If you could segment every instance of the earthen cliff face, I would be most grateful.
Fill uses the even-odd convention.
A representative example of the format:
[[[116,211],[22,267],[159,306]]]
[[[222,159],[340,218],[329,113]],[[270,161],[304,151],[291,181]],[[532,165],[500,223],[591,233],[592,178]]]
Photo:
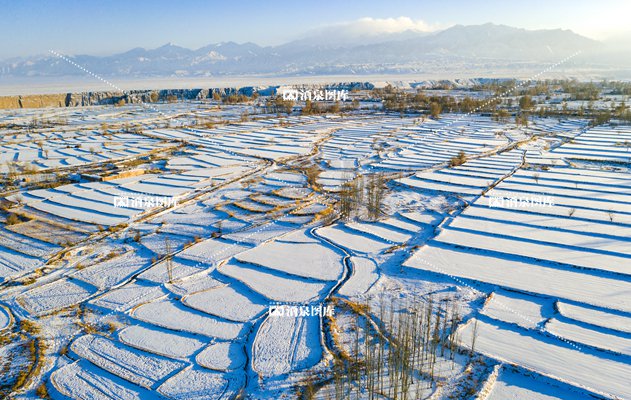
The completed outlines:
[[[222,96],[237,93],[251,94],[257,89],[246,87],[241,89],[231,88],[207,89],[175,89],[153,90],[136,90],[123,93],[116,91],[88,92],[35,95],[5,96],[0,97],[0,108],[4,109],[15,108],[67,107],[75,107],[99,105],[118,104],[121,100],[125,103],[148,103],[175,100],[200,100],[212,97],[215,92]]]
[[[216,93],[221,97],[233,94],[240,94],[251,96],[255,93],[265,96],[275,94],[280,86],[257,87],[248,86],[239,88],[182,89],[140,90],[133,90],[123,93],[119,91],[105,91],[34,95],[0,96],[0,109],[29,108],[56,107],[76,107],[102,105],[110,105],[122,103],[129,104],[150,103],[172,101],[211,99]],[[348,90],[355,89],[371,89],[375,86],[368,82],[348,82],[322,86]]]

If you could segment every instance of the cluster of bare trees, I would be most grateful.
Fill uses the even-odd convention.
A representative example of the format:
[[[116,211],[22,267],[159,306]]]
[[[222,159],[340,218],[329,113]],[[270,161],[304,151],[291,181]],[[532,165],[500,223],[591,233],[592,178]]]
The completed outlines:
[[[278,113],[276,114],[285,113],[290,114],[292,111],[294,106],[294,102],[290,100],[284,100],[281,95],[274,97],[270,97],[266,99],[265,104],[265,109],[267,113]]]
[[[339,113],[341,109],[339,101],[331,104],[326,104],[322,105],[316,102],[310,100],[306,100],[304,105],[301,110],[301,115],[309,115],[331,113],[335,113],[333,114]]]
[[[387,190],[387,181],[383,173],[376,173],[365,176],[359,176],[353,179],[348,179],[342,185],[339,193],[340,199],[340,213],[341,217],[348,220],[356,216],[360,213],[362,206],[366,207],[368,220],[378,220],[382,212],[383,204]]]
[[[362,176],[359,176],[353,179],[348,179],[342,184],[340,192],[340,214],[343,219],[351,219],[357,214],[359,205],[363,203],[364,199],[364,180]]]
[[[346,399],[361,398],[366,399],[385,398],[402,400],[421,398],[424,391],[430,390],[441,379],[438,375],[438,364],[441,363],[440,369],[445,371],[445,364],[453,369],[457,366],[455,358],[460,346],[456,327],[461,320],[458,309],[458,302],[451,298],[435,299],[431,298],[408,300],[404,304],[383,298],[378,299],[374,310],[367,304],[352,308],[361,310],[355,317],[348,351],[335,359],[333,369],[333,382],[335,399]]]
[[[377,220],[380,216],[383,203],[387,189],[386,182],[383,173],[378,173],[370,176],[370,177],[366,185],[367,202],[368,216],[370,220]]]
[[[429,113],[436,119],[442,112],[460,112],[467,113],[477,111],[492,112],[501,100],[477,98],[466,96],[460,100],[453,96],[438,94],[430,90],[419,90],[412,92],[388,85],[382,89],[374,89],[371,94],[373,98],[377,98],[383,100],[383,108],[387,111],[410,112],[418,112]]]
[[[258,98],[258,93],[254,92],[251,97],[241,93],[235,93],[231,94],[221,97],[219,97],[224,104],[241,104],[249,102]],[[213,99],[217,99],[214,94],[218,94],[216,91],[213,95]]]
[[[356,110],[360,108],[359,100],[354,99],[350,104],[346,103],[342,106],[339,101],[331,102],[318,102],[310,100],[306,100],[300,111],[301,115],[329,114],[337,114],[341,112],[346,112]]]

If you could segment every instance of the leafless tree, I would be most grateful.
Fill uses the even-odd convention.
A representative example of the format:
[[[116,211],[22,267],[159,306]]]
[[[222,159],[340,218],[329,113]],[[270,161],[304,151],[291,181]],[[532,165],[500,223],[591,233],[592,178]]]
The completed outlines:
[[[165,236],[165,250],[166,254],[165,258],[166,266],[168,277],[168,282],[171,283],[173,282],[173,267],[171,249],[170,241],[168,236]]]

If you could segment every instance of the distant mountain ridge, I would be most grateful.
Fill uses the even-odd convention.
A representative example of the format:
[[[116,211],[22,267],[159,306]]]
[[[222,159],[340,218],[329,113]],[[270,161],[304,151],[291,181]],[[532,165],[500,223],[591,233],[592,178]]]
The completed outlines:
[[[240,74],[270,74],[287,75],[392,73],[415,70],[451,63],[470,63],[474,65],[482,63],[545,62],[562,59],[578,51],[590,51],[600,48],[600,43],[566,30],[528,30],[492,24],[469,26],[457,25],[441,31],[430,33],[408,31],[369,39],[340,37],[333,41],[324,36],[309,37],[277,46],[262,47],[253,43],[238,44],[233,42],[216,43],[193,50],[170,44],[153,49],[135,48],[125,52],[105,57],[86,55],[67,56],[76,63],[97,74],[104,76],[148,77],[181,76],[189,77]],[[0,77],[67,76],[80,75],[85,73],[53,55],[7,60],[0,63]]]

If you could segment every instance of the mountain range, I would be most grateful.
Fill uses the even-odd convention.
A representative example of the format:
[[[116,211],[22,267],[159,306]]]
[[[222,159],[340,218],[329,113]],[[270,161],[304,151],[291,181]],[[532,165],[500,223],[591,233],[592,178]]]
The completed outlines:
[[[413,73],[457,66],[469,67],[501,65],[505,67],[554,62],[580,51],[589,54],[597,52],[603,47],[601,43],[566,30],[527,30],[489,23],[469,26],[456,25],[444,30],[432,33],[409,31],[366,38],[351,38],[331,32],[312,36],[280,45],[263,47],[253,43],[226,42],[213,44],[194,50],[169,44],[153,49],[135,48],[125,52],[108,56],[76,55],[67,57],[91,72],[108,77],[200,77],[255,74],[286,76],[344,74],[397,73]],[[0,61],[0,77],[52,77],[81,75],[85,72],[52,54]]]

